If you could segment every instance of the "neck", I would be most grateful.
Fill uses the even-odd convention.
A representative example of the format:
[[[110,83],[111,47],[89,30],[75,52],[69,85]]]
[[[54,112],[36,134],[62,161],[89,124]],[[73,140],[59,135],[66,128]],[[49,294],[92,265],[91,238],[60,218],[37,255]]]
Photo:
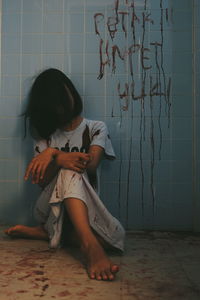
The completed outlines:
[[[63,127],[63,130],[66,131],[70,131],[75,129],[79,126],[83,119],[83,117],[79,116],[77,116],[77,117],[73,119],[70,123]]]

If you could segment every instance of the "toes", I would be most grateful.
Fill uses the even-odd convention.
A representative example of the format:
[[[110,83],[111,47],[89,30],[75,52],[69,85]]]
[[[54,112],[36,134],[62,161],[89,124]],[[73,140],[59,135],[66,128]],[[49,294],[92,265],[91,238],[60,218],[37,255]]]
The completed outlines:
[[[90,279],[95,279],[96,277],[94,272],[90,272],[89,275]]]
[[[113,279],[114,281],[114,275],[109,271],[107,271],[107,274],[108,280],[112,281]]]
[[[107,272],[101,272],[101,276],[103,280],[108,280],[109,279],[107,274],[105,273]]]
[[[102,280],[102,277],[100,273],[98,271],[96,274],[96,279],[98,280]]]
[[[111,272],[115,274],[116,273],[119,271],[119,266],[117,265],[111,265]]]

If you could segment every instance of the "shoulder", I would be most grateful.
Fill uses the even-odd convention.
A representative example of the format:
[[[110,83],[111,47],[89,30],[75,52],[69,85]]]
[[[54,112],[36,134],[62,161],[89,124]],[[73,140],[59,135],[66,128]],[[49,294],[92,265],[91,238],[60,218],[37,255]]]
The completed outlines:
[[[88,126],[92,131],[94,130],[103,129],[105,130],[107,128],[105,122],[97,120],[92,120],[86,119],[86,123]]]

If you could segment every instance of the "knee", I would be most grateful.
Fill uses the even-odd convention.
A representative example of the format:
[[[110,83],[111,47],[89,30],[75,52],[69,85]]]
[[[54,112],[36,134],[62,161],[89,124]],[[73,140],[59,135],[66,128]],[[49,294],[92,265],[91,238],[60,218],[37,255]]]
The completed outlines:
[[[75,178],[82,178],[82,176],[83,174],[77,172],[72,170],[61,168],[60,173],[59,172],[60,176],[64,177],[68,177],[69,179],[69,177],[73,178],[77,177]]]

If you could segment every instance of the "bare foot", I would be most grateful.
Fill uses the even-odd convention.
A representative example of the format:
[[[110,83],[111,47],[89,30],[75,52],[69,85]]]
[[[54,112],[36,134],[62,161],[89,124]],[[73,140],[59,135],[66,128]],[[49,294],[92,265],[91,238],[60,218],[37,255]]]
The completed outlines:
[[[48,240],[48,235],[46,231],[41,226],[33,227],[26,226],[22,225],[16,225],[5,230],[4,233],[10,236],[10,237],[21,238],[26,238],[44,240]]]
[[[115,276],[115,275],[119,270],[119,266],[115,264],[112,263],[105,253],[98,241],[97,241],[90,243],[87,247],[81,246],[82,250],[86,256],[88,261],[87,268],[88,274],[91,279],[104,280],[114,280]]]

